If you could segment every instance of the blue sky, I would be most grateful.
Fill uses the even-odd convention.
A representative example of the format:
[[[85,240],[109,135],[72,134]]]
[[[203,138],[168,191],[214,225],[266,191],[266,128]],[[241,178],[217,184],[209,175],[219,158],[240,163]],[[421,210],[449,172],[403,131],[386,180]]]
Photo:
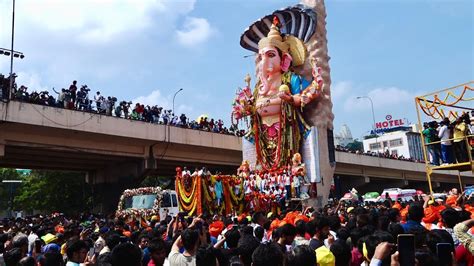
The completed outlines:
[[[230,122],[231,104],[236,88],[243,85],[243,79],[246,73],[254,74],[253,58],[244,58],[249,52],[240,47],[239,38],[244,29],[255,20],[277,9],[295,4],[297,1],[265,0],[218,1],[128,0],[105,1],[93,0],[23,0],[17,1],[15,49],[25,53],[25,60],[15,60],[15,70],[19,75],[19,82],[28,86],[30,90],[67,87],[73,79],[105,94],[123,99],[161,105],[170,108],[174,92],[180,88],[184,89],[176,98],[176,110],[195,118],[203,113]],[[361,137],[370,129],[372,122],[370,103],[365,100],[356,100],[355,96],[368,95],[373,98],[376,120],[384,120],[386,114],[416,122],[413,96],[465,82],[474,79],[474,1],[347,1],[326,1],[328,41],[336,132],[344,122],[350,127],[355,137]],[[11,0],[0,0],[0,47],[10,47]],[[0,57],[0,73],[8,73],[10,60],[6,57]]]

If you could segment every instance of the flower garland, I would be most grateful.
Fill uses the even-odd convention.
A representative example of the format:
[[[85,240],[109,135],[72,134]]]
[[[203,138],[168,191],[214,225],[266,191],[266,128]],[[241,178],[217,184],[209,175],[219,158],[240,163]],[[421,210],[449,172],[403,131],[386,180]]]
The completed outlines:
[[[190,191],[188,191],[183,183],[184,181],[180,171],[177,171],[175,186],[178,197],[181,212],[182,211],[186,211],[189,215],[198,214],[202,214],[201,193],[202,190],[201,185],[201,177],[187,177],[191,180]]]
[[[186,211],[190,215],[203,213],[203,208],[210,213],[228,214],[233,212],[234,210],[240,213],[244,208],[244,191],[243,183],[240,177],[232,175],[221,175],[217,176],[213,175],[208,177],[204,176],[189,177],[186,181],[190,183],[187,189],[184,183],[185,181],[181,171],[177,171],[175,186],[181,211]],[[210,191],[210,187],[214,186],[217,179],[222,180],[223,190],[223,203],[219,206],[216,205],[216,196],[214,192]],[[237,195],[234,191],[235,184],[238,184],[240,193]]]
[[[232,199],[235,204],[239,204],[243,199],[244,197],[244,193],[243,188],[244,190],[243,183],[244,182],[240,182],[239,188],[240,194],[239,196],[235,195],[234,191],[231,187],[229,190],[230,190],[230,194]]]
[[[120,198],[116,212],[116,216],[121,218],[128,217],[144,217],[146,218],[155,215],[159,215],[159,211],[161,203],[162,197],[162,189],[159,187],[142,187],[144,188],[129,189],[124,191]],[[140,209],[132,208],[124,209],[124,200],[131,197],[141,195],[146,195],[148,194],[155,194],[156,196],[153,205],[152,209]]]
[[[194,181],[193,179],[192,190],[189,194],[188,192],[185,188],[182,178],[181,177],[177,184],[178,188],[178,191],[182,191],[183,192],[181,195],[181,196],[183,200],[186,204],[190,204],[195,197],[196,191],[197,191],[197,187],[194,183]]]
[[[210,192],[208,189],[209,184],[207,183],[209,182],[202,182],[202,186],[203,192],[204,197],[207,203],[210,203],[215,200],[215,194]]]
[[[212,184],[212,180],[210,179],[209,181],[204,178],[203,180],[202,178],[203,201],[203,207],[208,210],[211,215],[215,214],[217,211],[217,213],[221,213],[218,209],[216,212],[216,207],[214,203],[214,202],[216,198],[215,193],[211,191],[209,191],[209,186],[213,185]]]

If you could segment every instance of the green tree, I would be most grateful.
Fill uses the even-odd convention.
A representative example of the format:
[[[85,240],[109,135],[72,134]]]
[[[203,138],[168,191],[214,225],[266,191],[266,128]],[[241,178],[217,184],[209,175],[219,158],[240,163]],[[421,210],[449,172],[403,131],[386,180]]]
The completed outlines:
[[[364,136],[365,141],[367,139],[375,138],[379,135],[375,134],[371,134]]]
[[[84,174],[75,172],[45,171],[41,171],[33,170],[30,174],[24,177],[24,181],[15,198],[15,208],[29,211],[36,210],[50,212],[55,211],[67,213],[77,213],[83,211],[90,210],[92,201],[91,194],[91,186],[85,182]]]
[[[363,143],[357,139],[356,139],[352,142],[347,144],[346,147],[348,149],[355,152],[355,151],[359,151],[363,152]]]
[[[144,178],[144,180],[140,183],[140,187],[160,187],[163,189],[174,189],[174,179],[169,177],[159,176],[148,176]]]

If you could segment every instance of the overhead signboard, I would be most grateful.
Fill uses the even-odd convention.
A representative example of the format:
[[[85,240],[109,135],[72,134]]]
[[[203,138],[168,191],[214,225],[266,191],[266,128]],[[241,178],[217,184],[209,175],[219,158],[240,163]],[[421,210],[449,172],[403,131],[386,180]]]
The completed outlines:
[[[406,125],[404,119],[393,119],[391,115],[387,115],[386,117],[386,121],[378,122],[375,124],[376,129],[387,129],[395,127],[404,126]]]
[[[407,127],[408,123],[407,123],[406,119],[395,119],[390,115],[386,115],[385,119],[387,119],[384,121],[376,122],[375,126],[375,130],[371,130],[371,134],[379,133],[383,133],[388,131],[392,131],[398,128],[403,128]]]

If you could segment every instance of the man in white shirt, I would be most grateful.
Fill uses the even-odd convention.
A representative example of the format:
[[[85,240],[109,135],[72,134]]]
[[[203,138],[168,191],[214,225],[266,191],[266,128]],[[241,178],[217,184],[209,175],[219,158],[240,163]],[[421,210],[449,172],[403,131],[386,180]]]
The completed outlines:
[[[289,200],[291,199],[291,180],[290,176],[289,176],[285,173],[283,173],[282,178],[283,176],[283,181],[285,186],[286,194],[286,199]]]
[[[29,235],[28,236],[28,254],[31,254],[34,248],[34,245],[36,240],[39,239],[38,234],[37,236],[36,232],[38,228],[37,226],[33,226]]]
[[[293,179],[293,186],[295,189],[295,196],[296,198],[300,198],[300,181],[298,176],[294,176]]]
[[[200,243],[199,242],[199,232],[195,227],[198,222],[202,223],[202,219],[196,217],[191,224],[188,229],[184,230],[182,234],[178,237],[174,243],[168,256],[168,259],[170,266],[196,266],[196,252]],[[180,254],[180,249],[184,247],[184,252]]]
[[[170,117],[167,111],[168,110],[165,110],[162,115],[163,124],[167,125],[169,122]]]
[[[71,240],[67,242],[67,247],[66,251],[68,260],[66,266],[79,266],[84,264],[90,264],[86,261],[88,249],[87,243],[82,240]]]
[[[197,169],[196,167],[194,171],[191,175],[191,177],[196,178],[198,176],[200,176],[199,173],[198,167]]]
[[[188,171],[187,167],[184,167],[183,170],[182,175],[185,176],[186,175],[191,176],[191,174],[189,170]]]
[[[96,108],[98,112],[102,109],[101,105],[103,101],[104,100],[102,96],[101,96],[99,91],[98,90],[95,96],[94,94],[94,101],[96,104]]]
[[[57,103],[59,107],[63,107],[64,106],[65,94],[65,89],[63,88],[62,87],[61,91],[58,96]]]
[[[450,133],[451,129],[448,127],[449,123],[449,119],[448,118],[444,118],[439,129],[438,137],[441,139],[441,152],[443,164],[449,164],[453,163],[452,148],[452,142],[450,139]]]

